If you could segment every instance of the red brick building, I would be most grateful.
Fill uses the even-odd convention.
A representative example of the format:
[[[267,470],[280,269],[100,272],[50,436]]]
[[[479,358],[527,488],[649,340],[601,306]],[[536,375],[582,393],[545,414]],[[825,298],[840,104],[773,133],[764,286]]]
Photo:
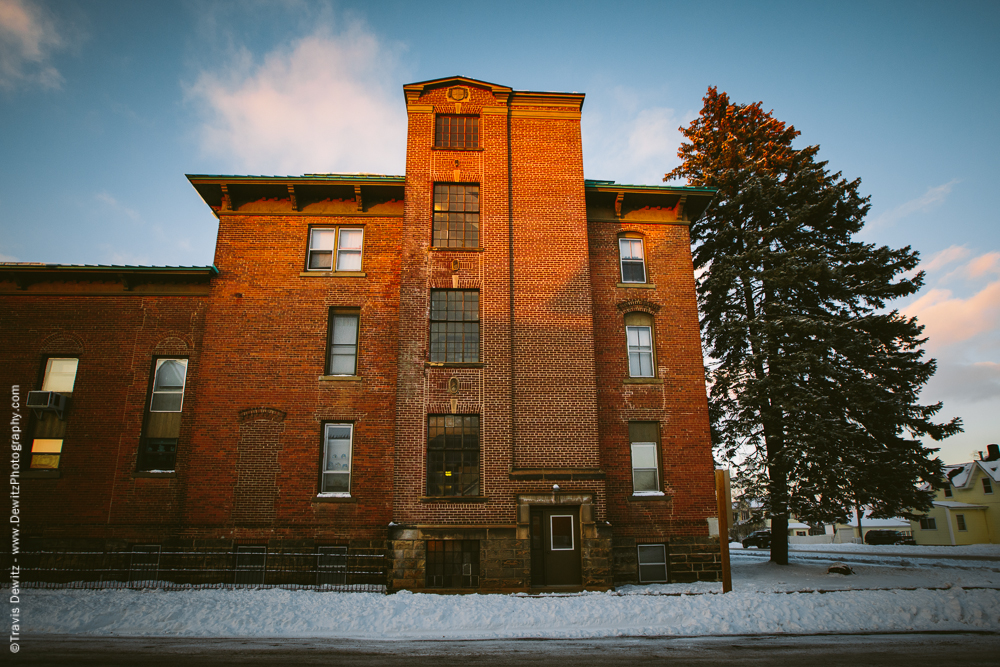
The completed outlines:
[[[405,176],[319,174],[294,177],[189,176],[193,185],[220,220],[215,265],[203,268],[1,265],[2,381],[55,403],[26,417],[21,474],[24,544],[48,548],[126,549],[140,543],[188,550],[242,546],[273,550],[387,549],[391,557],[390,587],[418,590],[602,589],[624,582],[717,579],[719,541],[709,533],[716,503],[688,226],[709,204],[713,192],[699,188],[620,185],[584,179],[580,125],[583,94],[524,92],[459,76],[404,86],[409,122]]]

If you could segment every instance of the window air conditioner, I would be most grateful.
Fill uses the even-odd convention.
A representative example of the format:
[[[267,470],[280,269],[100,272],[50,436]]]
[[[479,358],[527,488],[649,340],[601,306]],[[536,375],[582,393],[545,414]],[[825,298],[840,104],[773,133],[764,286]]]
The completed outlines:
[[[62,419],[67,405],[67,397],[59,392],[47,391],[29,391],[27,399],[27,407],[35,411],[36,415],[40,418],[43,412],[55,412],[60,420]]]

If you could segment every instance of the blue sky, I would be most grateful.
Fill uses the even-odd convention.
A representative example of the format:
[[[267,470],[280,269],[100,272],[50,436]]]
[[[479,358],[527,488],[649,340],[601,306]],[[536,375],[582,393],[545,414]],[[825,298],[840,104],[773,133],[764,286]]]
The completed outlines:
[[[1000,5],[994,2],[881,2],[799,3],[583,2],[153,2],[0,0],[0,261],[204,265],[212,263],[217,222],[184,178],[185,173],[293,174],[343,171],[404,172],[403,83],[460,74],[522,89],[584,92],[584,152],[587,177],[654,184],[677,163],[678,127],[696,116],[707,86],[714,85],[738,102],[759,101],[802,132],[799,145],[820,144],[820,156],[873,197],[864,241],[894,246],[910,245],[921,252],[928,281],[920,294],[895,305],[927,325],[928,351],[939,360],[939,372],[924,392],[926,402],[945,401],[944,416],[962,416],[967,432],[940,444],[945,462],[965,461],[1000,434],[1000,223],[991,195],[1000,179],[1000,39]]]

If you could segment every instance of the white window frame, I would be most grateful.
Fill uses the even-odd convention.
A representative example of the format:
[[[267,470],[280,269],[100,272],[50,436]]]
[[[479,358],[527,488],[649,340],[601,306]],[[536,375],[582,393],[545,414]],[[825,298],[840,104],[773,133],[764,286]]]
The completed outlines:
[[[329,346],[326,364],[326,375],[351,377],[357,375],[360,331],[360,311],[355,309],[339,308],[330,308],[329,321]],[[351,317],[354,321],[354,343],[335,343],[337,327],[336,322],[338,317]],[[333,362],[336,347],[344,351],[349,347],[353,347],[353,367],[350,373],[335,372]],[[346,353],[336,355],[346,357]]]
[[[150,403],[149,412],[160,412],[178,413],[183,411],[184,396],[186,392],[186,379],[188,367],[188,359],[184,358],[179,358],[163,357],[156,360],[152,385],[150,393]],[[157,391],[157,378],[161,368],[166,362],[178,362],[182,364],[184,371],[183,382],[178,392],[172,389],[167,391],[161,390]],[[157,409],[153,408],[157,395],[168,395],[180,393],[181,401],[177,408],[168,410]]]
[[[658,465],[658,458],[657,443],[653,442],[631,442],[631,458],[633,490],[633,495],[639,496],[644,495],[661,495]],[[647,472],[651,470],[654,474],[654,489],[639,489],[637,484],[636,477],[636,472]],[[653,467],[637,467],[637,450],[642,450],[651,451],[653,456]]]
[[[46,365],[41,391],[51,391],[61,393],[71,394],[75,385],[75,380],[78,370],[79,362],[79,358],[71,357],[49,357],[46,361]],[[53,370],[54,362],[73,362],[65,365],[72,365],[72,372],[61,370],[57,371]]]
[[[354,424],[349,422],[328,422],[323,425],[323,454],[319,497],[351,497],[351,480],[353,465],[353,446]],[[330,433],[332,428],[345,428],[349,428],[348,448],[346,470],[328,470],[329,454],[329,447],[331,443]],[[327,475],[347,475],[347,491],[330,491],[326,490]]]
[[[306,271],[329,272],[344,272],[351,273],[363,270],[364,227],[343,226],[345,227],[332,226],[334,227],[314,227],[309,229],[309,241],[306,262]],[[343,248],[342,232],[358,232],[360,236],[360,241],[356,247]],[[358,268],[340,269],[342,257],[353,256],[358,256]],[[329,264],[322,266],[313,266],[314,254],[329,254]],[[325,242],[319,241],[324,233],[329,235],[329,241]]]
[[[550,515],[550,528],[549,532],[550,540],[550,549],[553,551],[571,551],[575,549],[575,530],[574,515],[554,515]],[[553,520],[556,518],[569,518],[570,522],[570,547],[556,547],[554,543]]]
[[[629,372],[629,377],[655,377],[653,346],[653,331],[651,325],[626,325],[627,346],[628,350]],[[642,373],[642,361],[644,357],[648,357],[649,363],[649,373]],[[641,338],[641,330],[645,330],[648,340],[648,346],[643,346]],[[636,355],[637,364],[633,366],[633,355]],[[635,331],[635,345],[633,345],[632,335]]]
[[[639,284],[648,283],[644,257],[644,241],[641,237],[627,236],[620,236],[619,240],[620,274],[622,283]],[[627,280],[625,273],[625,265],[627,260],[632,265],[639,264],[642,270],[642,280]],[[638,257],[635,256],[632,250],[634,243],[638,243],[639,251]],[[626,257],[626,248],[628,253]]]
[[[364,236],[364,228],[360,227],[340,227],[337,232],[337,245],[335,270],[353,272],[362,271]],[[360,235],[360,239],[356,247],[353,246],[344,248],[344,232],[356,232]],[[357,257],[357,268],[343,268],[341,265],[343,260],[348,257]]]
[[[666,556],[666,547],[662,544],[637,544],[637,570],[638,578],[640,583],[665,583],[669,580],[669,575]],[[642,567],[645,566],[663,566],[664,575],[664,579],[644,579],[642,575]],[[651,561],[643,562],[642,557],[644,549],[648,555],[653,547],[659,548],[662,555],[662,561],[655,562]]]

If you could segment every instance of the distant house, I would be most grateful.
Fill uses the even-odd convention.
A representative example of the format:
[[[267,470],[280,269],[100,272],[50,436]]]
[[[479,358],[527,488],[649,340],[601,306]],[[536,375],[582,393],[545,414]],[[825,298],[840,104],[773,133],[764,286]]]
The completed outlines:
[[[949,483],[944,488],[937,490],[932,509],[918,520],[911,523],[914,538],[918,545],[958,545],[982,543],[1000,543],[1000,445],[990,444],[987,449],[987,456],[979,460],[945,467],[944,471]]]
[[[909,537],[911,530],[910,522],[906,518],[896,517],[883,519],[870,517],[870,510],[865,510],[860,522],[860,531],[857,513],[847,523],[837,523],[834,527],[834,543],[862,543],[866,534],[871,530],[895,530]]]

